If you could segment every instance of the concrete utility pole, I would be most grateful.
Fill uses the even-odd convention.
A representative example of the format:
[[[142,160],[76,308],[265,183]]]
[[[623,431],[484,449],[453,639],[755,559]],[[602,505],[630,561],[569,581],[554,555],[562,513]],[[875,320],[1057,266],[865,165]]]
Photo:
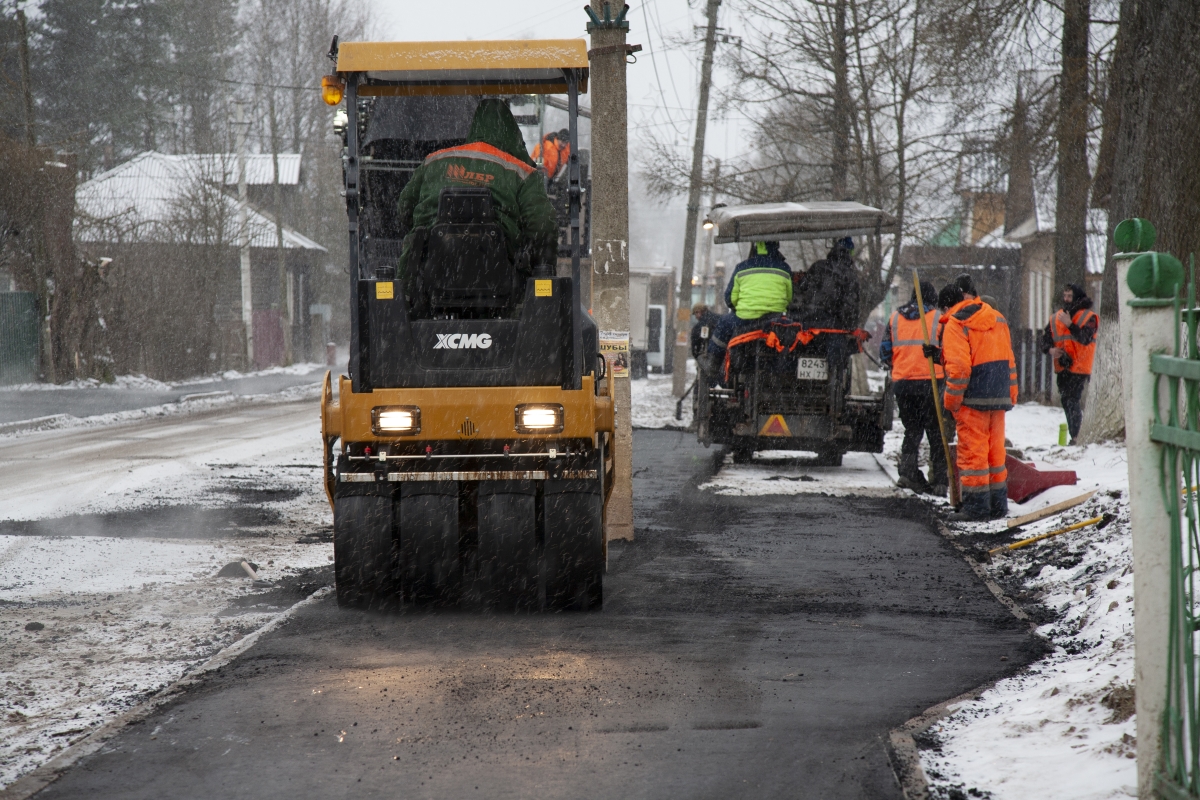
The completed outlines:
[[[248,197],[246,167],[247,128],[249,124],[245,117],[244,101],[236,101],[236,142],[238,162],[238,193],[239,201],[238,212],[239,226],[238,239],[240,259],[242,308],[242,318],[245,331],[245,346],[246,370],[252,370],[254,363],[253,309],[252,294],[252,277],[250,253],[250,238],[248,224]]]
[[[282,200],[280,182],[279,152],[280,146],[273,89],[269,95],[270,130],[273,168],[273,197],[275,224],[277,259],[283,341],[283,363],[290,366],[293,362],[293,349],[292,345],[294,293],[292,277],[287,268],[286,263],[282,222]]]
[[[592,122],[591,227],[593,312],[603,340],[624,342],[628,359],[629,322],[628,205],[628,155],[626,57],[629,51],[626,39],[629,26],[623,9],[614,19],[610,2],[592,0],[587,28],[592,43],[589,51]],[[616,414],[614,483],[606,520],[606,539],[633,539],[631,391],[627,368],[615,381],[614,409]]]
[[[834,11],[833,54],[834,94],[832,155],[831,164],[831,200],[841,201],[846,199],[849,155],[850,121],[850,104],[848,82],[848,62],[846,16],[846,0],[837,0]]]
[[[689,189],[683,253],[675,323],[675,341],[673,363],[673,392],[676,397],[682,396],[686,390],[687,379],[688,339],[690,327],[692,288],[700,198],[703,181],[703,161],[713,59],[715,47],[718,11],[721,0],[708,0],[706,11],[707,20],[696,126]]]

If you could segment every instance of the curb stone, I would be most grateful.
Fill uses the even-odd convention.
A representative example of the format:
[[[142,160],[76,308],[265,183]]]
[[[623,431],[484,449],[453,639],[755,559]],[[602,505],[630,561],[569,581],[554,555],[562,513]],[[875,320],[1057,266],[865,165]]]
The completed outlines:
[[[963,703],[972,700],[995,685],[1000,678],[986,683],[930,708],[889,732],[886,747],[894,772],[906,800],[931,800],[927,778],[921,765],[915,738],[952,713]],[[1038,626],[1018,604],[1005,594],[1003,590],[987,573],[983,566],[958,542],[944,522],[940,519],[936,521],[937,531],[963,558],[971,569],[1001,604],[1015,617],[1028,625],[1030,631],[1035,632]],[[875,455],[881,469],[895,482],[897,477],[881,455]]]

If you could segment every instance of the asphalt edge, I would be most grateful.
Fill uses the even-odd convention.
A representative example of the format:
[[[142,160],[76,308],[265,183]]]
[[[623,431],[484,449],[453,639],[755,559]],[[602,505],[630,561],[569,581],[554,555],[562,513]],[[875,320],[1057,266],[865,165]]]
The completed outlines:
[[[302,608],[317,603],[333,592],[333,587],[325,586],[291,606],[261,627],[221,650],[201,665],[189,671],[138,705],[115,717],[88,735],[72,744],[48,761],[0,790],[0,800],[28,800],[54,782],[79,761],[97,752],[128,725],[143,720],[160,707],[173,700],[200,683],[205,675],[225,666],[254,646],[260,637],[276,629]]]
[[[906,800],[932,800],[927,778],[921,765],[916,739],[933,725],[951,714],[960,705],[994,686],[1002,677],[978,686],[964,693],[935,705],[890,731],[885,744],[894,773]],[[1031,632],[1036,631],[1037,625],[1021,607],[990,577],[985,569],[957,540],[943,520],[934,517],[934,526],[941,537],[954,548],[993,595],[1014,617],[1026,624]],[[880,467],[895,483],[898,477],[894,469],[881,454],[873,454]]]

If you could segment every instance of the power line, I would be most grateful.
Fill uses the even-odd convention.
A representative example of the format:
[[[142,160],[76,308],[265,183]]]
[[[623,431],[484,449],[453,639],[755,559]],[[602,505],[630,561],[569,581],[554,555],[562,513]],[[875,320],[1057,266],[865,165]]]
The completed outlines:
[[[665,95],[657,65],[657,61],[655,52],[658,48],[650,47],[650,53],[653,67],[660,98],[665,99]],[[650,34],[650,26],[649,15],[647,11],[647,5],[654,0],[649,0],[649,2],[642,3],[642,8],[644,20],[647,28],[647,34]],[[676,128],[677,132],[681,132]]]

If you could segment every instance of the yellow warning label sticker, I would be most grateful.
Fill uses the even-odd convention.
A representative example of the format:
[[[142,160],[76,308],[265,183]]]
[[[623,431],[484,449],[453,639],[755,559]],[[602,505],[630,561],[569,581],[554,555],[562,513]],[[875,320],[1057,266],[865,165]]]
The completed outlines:
[[[375,295],[377,300],[391,300],[394,296],[394,282],[390,281],[381,281],[376,283]]]
[[[759,432],[758,436],[771,437],[791,437],[791,433],[782,415],[775,414],[770,416]]]
[[[548,279],[537,279],[535,282],[535,297],[552,297],[553,281]]]

